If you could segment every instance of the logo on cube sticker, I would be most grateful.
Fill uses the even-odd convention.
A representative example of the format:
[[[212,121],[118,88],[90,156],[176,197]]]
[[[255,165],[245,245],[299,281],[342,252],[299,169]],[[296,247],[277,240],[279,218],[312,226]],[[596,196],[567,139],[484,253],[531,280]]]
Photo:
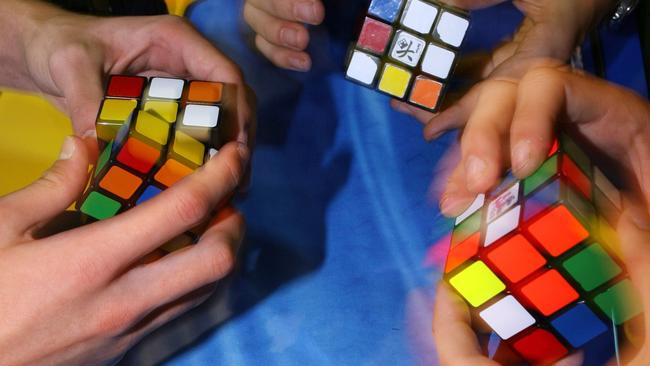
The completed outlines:
[[[491,202],[488,208],[488,212],[487,221],[490,222],[500,216],[505,212],[511,208],[518,202],[519,188],[520,183],[518,182],[510,188],[504,192]]]
[[[404,31],[398,31],[394,41],[390,55],[394,60],[399,61],[409,66],[414,67],[418,64],[425,47],[425,42],[421,39],[410,34]]]

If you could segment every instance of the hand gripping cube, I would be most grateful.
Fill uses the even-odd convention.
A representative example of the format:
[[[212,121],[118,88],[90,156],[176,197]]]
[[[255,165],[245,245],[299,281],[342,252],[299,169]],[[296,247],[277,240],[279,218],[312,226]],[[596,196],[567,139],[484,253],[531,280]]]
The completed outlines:
[[[565,356],[606,332],[618,332],[627,322],[642,312],[625,269],[614,229],[622,206],[620,193],[577,145],[565,135],[561,135],[547,159],[535,173],[523,180],[516,180],[510,175],[493,191],[476,199],[469,209],[457,218],[446,263],[444,278],[490,328],[526,361],[532,364],[548,364]]]
[[[149,200],[201,166],[215,153],[220,145],[219,128],[223,113],[222,104],[225,88],[221,83],[185,80],[156,77],[148,79],[141,76],[111,76],[96,124],[96,128],[101,151],[88,188],[78,204],[78,208],[89,220],[104,220]]]
[[[347,61],[346,78],[369,88],[376,89],[393,97],[429,111],[437,111],[458,58],[458,50],[464,39],[469,26],[468,16],[465,12],[445,6],[433,0],[372,0],[357,43],[352,47]]]

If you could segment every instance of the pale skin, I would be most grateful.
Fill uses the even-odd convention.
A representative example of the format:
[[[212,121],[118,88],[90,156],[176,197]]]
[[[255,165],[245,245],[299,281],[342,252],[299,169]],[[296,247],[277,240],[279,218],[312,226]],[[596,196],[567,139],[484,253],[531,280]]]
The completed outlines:
[[[175,17],[154,17],[101,19],[71,14],[37,1],[3,0],[0,17],[0,84],[44,94],[71,116],[77,137],[66,137],[59,158],[43,177],[28,187],[0,198],[0,324],[0,363],[4,365],[62,365],[113,364],[140,339],[165,323],[201,303],[212,293],[213,284],[227,275],[232,268],[244,233],[244,219],[228,202],[240,185],[249,160],[249,128],[252,116],[242,77],[237,67],[185,22]],[[80,197],[86,185],[88,164],[96,158],[96,141],[92,132],[103,89],[103,80],[111,73],[171,75],[193,79],[222,81],[237,87],[234,142],[227,143],[219,153],[195,173],[146,203],[108,220],[53,234],[43,234],[42,228]],[[150,255],[163,244],[206,220],[210,223],[197,244],[163,257]]]
[[[639,293],[646,313],[650,311],[650,216],[646,203],[650,198],[650,104],[634,93],[592,77],[575,73],[562,66],[553,66],[554,62],[538,61],[539,65],[526,73],[520,81],[504,80],[487,81],[483,84],[461,139],[462,162],[454,171],[443,195],[442,209],[445,214],[453,216],[463,211],[478,192],[483,192],[496,185],[500,174],[512,161],[516,177],[526,177],[543,162],[552,144],[555,128],[562,124],[575,130],[607,157],[618,163],[629,184],[625,192],[627,208],[621,217],[617,229],[630,276]],[[495,363],[483,356],[470,326],[468,309],[446,285],[440,285],[434,314],[433,331],[442,365],[491,365]],[[631,365],[645,365],[650,356],[649,348],[645,343],[641,348],[624,352],[624,360]],[[479,177],[467,160],[480,155],[486,169]],[[521,143],[526,145],[530,151],[525,161],[520,160],[517,150]],[[560,362],[573,365],[580,360],[574,356]],[[640,324],[648,335],[650,322],[646,316],[644,324]]]

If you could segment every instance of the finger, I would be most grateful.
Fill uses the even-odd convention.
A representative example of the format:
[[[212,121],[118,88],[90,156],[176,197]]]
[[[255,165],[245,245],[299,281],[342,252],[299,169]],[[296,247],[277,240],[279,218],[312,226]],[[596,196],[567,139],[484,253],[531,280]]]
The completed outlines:
[[[201,168],[175,185],[143,204],[110,219],[85,226],[71,232],[63,233],[52,239],[58,239],[62,246],[74,246],[74,250],[82,257],[96,258],[102,261],[102,272],[107,279],[128,267],[146,254],[150,253],[171,239],[203,222],[218,204],[226,200],[238,186],[246,166],[249,154],[247,146],[235,143],[229,143],[222,148],[219,153]],[[95,244],[80,248],[74,243],[85,242]]]
[[[170,303],[196,290],[221,279],[227,275],[234,266],[236,254],[243,237],[244,229],[243,217],[232,208],[227,208],[216,219],[202,236],[197,244],[172,253],[150,264],[134,268],[122,276],[115,282],[111,286],[108,293],[110,298],[119,298],[134,303],[134,313],[147,314],[164,304]]]
[[[0,229],[3,238],[30,235],[34,231],[69,207],[82,193],[86,183],[89,161],[88,150],[84,141],[77,137],[70,136],[65,139],[58,159],[50,169],[38,180],[32,184],[10,195],[0,198]]]
[[[307,46],[309,42],[309,34],[305,27],[297,23],[281,20],[247,3],[244,5],[244,17],[253,30],[269,42],[278,46],[285,47],[300,51],[304,50]]]
[[[94,124],[97,112],[103,97],[103,82],[102,78],[104,57],[100,50],[94,45],[74,44],[54,54],[49,63],[53,81],[61,91],[64,98],[67,111],[71,118],[75,132],[80,136],[85,135],[87,131],[91,131],[95,128]]]
[[[306,52],[297,51],[274,45],[258,34],[255,39],[255,43],[258,50],[276,66],[279,67],[301,72],[310,71],[312,63],[310,57]]]
[[[475,193],[471,192],[467,189],[465,171],[464,167],[461,165],[457,165],[454,169],[446,185],[445,190],[441,197],[440,204],[441,213],[448,217],[456,217],[460,215],[469,207],[476,197]]]
[[[436,114],[427,111],[404,102],[394,99],[393,98],[390,102],[391,107],[396,110],[402,113],[409,115],[413,117],[421,123],[425,124],[431,120]]]
[[[517,83],[504,79],[494,79],[484,83],[475,109],[469,119],[461,140],[461,147],[463,158],[461,163],[465,170],[466,184],[468,190],[476,194],[485,192],[495,185],[503,172],[509,156],[506,152],[509,146],[508,141],[509,130],[516,103]]]
[[[448,130],[462,127],[466,124],[478,101],[483,84],[479,84],[471,89],[460,99],[448,108],[431,118],[424,128],[423,132],[424,138],[428,141],[435,139]]]
[[[572,354],[554,363],[553,366],[579,366],[583,365],[584,359],[584,352],[580,351],[577,352]]]
[[[131,345],[135,344],[143,338],[157,329],[184,314],[204,303],[214,292],[214,286],[208,286],[171,303],[163,306],[150,314],[135,326],[128,330],[126,335],[128,343]]]
[[[553,142],[554,130],[557,119],[564,105],[564,83],[561,78],[553,77],[549,78],[548,72],[534,72],[527,75],[518,87],[517,102],[510,133],[512,171],[519,178],[523,178],[533,173],[546,158]]]
[[[432,329],[438,355],[441,365],[462,365],[495,366],[499,364],[490,360],[483,356],[476,336],[471,326],[471,320],[469,309],[465,303],[452,292],[446,284],[441,283],[438,288],[436,295]]]
[[[314,25],[318,25],[323,21],[325,14],[324,6],[320,0],[247,0],[249,4],[271,15],[287,20],[301,22]]]

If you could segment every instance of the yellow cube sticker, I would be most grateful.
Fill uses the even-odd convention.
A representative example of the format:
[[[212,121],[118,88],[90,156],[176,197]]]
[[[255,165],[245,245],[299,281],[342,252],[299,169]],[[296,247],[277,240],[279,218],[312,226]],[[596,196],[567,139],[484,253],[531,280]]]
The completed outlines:
[[[126,121],[131,113],[134,111],[137,106],[137,101],[133,99],[106,99],[103,104],[100,114],[99,119],[103,121]]]
[[[378,88],[382,91],[399,98],[403,98],[406,92],[412,76],[410,72],[395,65],[387,64],[384,69]]]
[[[140,111],[138,115],[135,128],[136,132],[160,145],[164,145],[167,143],[169,135],[169,124],[163,120],[148,112],[144,111]]]
[[[481,261],[477,261],[472,264],[459,273],[452,277],[449,282],[472,306],[476,307],[480,306],[504,290],[507,286]]]
[[[178,130],[175,135],[174,141],[172,146],[173,152],[183,157],[193,163],[197,165],[202,165],[204,160],[205,150],[204,145],[192,137]]]
[[[150,113],[158,116],[170,124],[176,122],[178,110],[178,105],[176,102],[162,101],[147,101],[144,106],[144,110]]]

